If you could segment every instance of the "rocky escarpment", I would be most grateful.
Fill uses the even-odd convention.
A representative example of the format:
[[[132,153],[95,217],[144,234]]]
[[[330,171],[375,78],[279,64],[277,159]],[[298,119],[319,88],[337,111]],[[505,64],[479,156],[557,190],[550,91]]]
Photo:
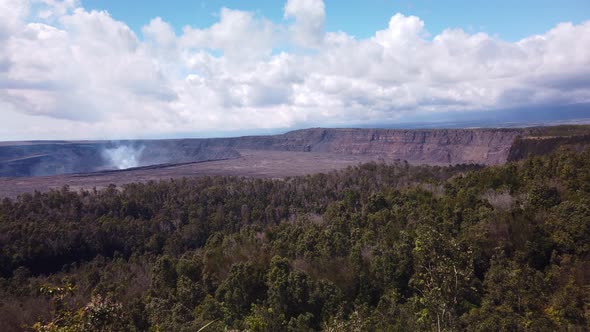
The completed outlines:
[[[491,165],[506,162],[512,144],[515,138],[522,134],[521,130],[505,129],[450,129],[428,130],[398,130],[376,129],[311,129],[291,132],[284,135],[287,139],[287,147],[297,146],[296,142],[303,146],[304,151],[321,152],[328,152],[348,154],[379,155],[395,159],[406,160],[413,163],[434,164],[449,164],[472,163]]]
[[[506,162],[510,149],[516,137],[523,134],[523,129],[446,129],[424,130],[358,129],[329,129],[315,128],[293,131],[282,135],[266,136],[254,136],[203,140],[201,144],[209,148],[214,147],[218,149],[229,148],[238,150],[262,150],[308,152],[349,154],[356,155],[370,155],[386,157],[392,159],[406,160],[413,163],[432,164],[446,164],[473,163],[490,165],[499,164]]]
[[[449,164],[472,163],[489,165],[500,164],[507,161],[516,138],[528,135],[525,129],[443,129],[421,130],[365,129],[327,129],[315,128],[288,132],[281,135],[225,138],[165,140],[151,140],[104,142],[50,142],[6,143],[0,144],[0,176],[8,177],[80,173],[104,170],[146,166],[158,164],[168,164],[239,158],[240,152],[246,150],[269,151],[287,151],[372,156],[376,159],[381,158],[406,160],[412,163],[429,164]]]
[[[575,151],[582,151],[590,147],[590,135],[577,135],[573,136],[543,136],[517,137],[510,150],[508,157],[508,161],[515,161],[535,156],[548,154],[562,147]]]

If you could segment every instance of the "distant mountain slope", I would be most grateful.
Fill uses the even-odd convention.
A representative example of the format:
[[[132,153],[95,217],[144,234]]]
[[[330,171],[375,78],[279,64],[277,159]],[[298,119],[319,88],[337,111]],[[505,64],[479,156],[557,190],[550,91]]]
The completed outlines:
[[[94,172],[111,169],[122,169],[154,165],[233,159],[240,157],[240,151],[281,151],[327,153],[405,160],[415,164],[473,164],[494,165],[552,151],[562,145],[586,146],[590,141],[590,126],[558,126],[521,129],[423,129],[413,130],[391,129],[329,129],[317,128],[298,130],[279,135],[200,139],[73,142],[58,141],[44,142],[8,142],[0,144],[0,177],[22,177]]]

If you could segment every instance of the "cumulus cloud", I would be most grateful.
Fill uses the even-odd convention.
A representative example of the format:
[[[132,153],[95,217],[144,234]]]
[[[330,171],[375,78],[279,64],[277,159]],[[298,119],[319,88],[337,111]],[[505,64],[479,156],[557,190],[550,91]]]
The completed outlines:
[[[224,55],[237,61],[254,58],[255,59],[265,55],[270,55],[273,47],[273,40],[275,36],[275,26],[271,22],[264,19],[257,19],[253,13],[225,8],[221,8],[219,21],[206,29],[197,29],[190,27],[185,27],[183,36],[181,38],[182,46],[187,49],[201,49],[222,51]]]
[[[321,43],[324,34],[325,14],[325,7],[323,1],[317,0],[288,0],[284,9],[284,16],[287,18],[293,18],[295,21],[291,28],[293,35],[293,40],[298,44],[305,47],[312,47],[317,46]]]
[[[177,34],[170,24],[157,17],[148,22],[138,34],[106,12],[83,8],[80,2],[73,0],[0,0],[0,110],[3,116],[0,139],[59,138],[113,138],[184,135],[198,135],[204,132],[330,125],[354,125],[394,121],[412,114],[447,111],[489,110],[549,103],[566,104],[590,102],[590,21],[579,24],[563,23],[544,33],[513,42],[504,41],[484,33],[469,33],[452,27],[434,36],[427,31],[427,23],[417,17],[394,13],[384,29],[365,39],[359,39],[345,33],[325,31],[325,5],[320,0],[288,0],[284,7],[285,22],[273,22],[252,12],[221,8],[217,22],[206,28],[185,27]]]

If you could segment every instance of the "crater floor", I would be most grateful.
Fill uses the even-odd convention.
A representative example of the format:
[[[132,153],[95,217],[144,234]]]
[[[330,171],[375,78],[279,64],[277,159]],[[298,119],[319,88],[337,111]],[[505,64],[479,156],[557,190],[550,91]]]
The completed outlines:
[[[85,189],[87,190],[104,188],[111,184],[119,186],[129,183],[175,179],[184,177],[209,175],[240,176],[259,178],[280,178],[318,173],[324,173],[372,161],[383,162],[395,162],[391,158],[369,155],[347,155],[331,153],[268,151],[240,150],[241,157],[236,159],[169,165],[154,166],[129,170],[37,177],[0,178],[0,197],[15,197],[25,192],[42,191],[57,189],[67,185],[73,190]]]

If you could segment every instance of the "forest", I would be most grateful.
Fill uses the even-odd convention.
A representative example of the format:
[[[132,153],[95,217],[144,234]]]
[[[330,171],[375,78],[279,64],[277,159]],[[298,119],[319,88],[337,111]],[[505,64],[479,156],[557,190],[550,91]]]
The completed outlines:
[[[3,199],[0,205],[0,331],[425,331],[590,331],[590,150],[575,151],[562,148],[547,155],[537,156],[499,166],[457,165],[448,167],[374,163],[364,164],[331,173],[281,179],[261,179],[226,177],[203,177],[136,184],[90,191],[58,190],[21,195],[16,199]]]

